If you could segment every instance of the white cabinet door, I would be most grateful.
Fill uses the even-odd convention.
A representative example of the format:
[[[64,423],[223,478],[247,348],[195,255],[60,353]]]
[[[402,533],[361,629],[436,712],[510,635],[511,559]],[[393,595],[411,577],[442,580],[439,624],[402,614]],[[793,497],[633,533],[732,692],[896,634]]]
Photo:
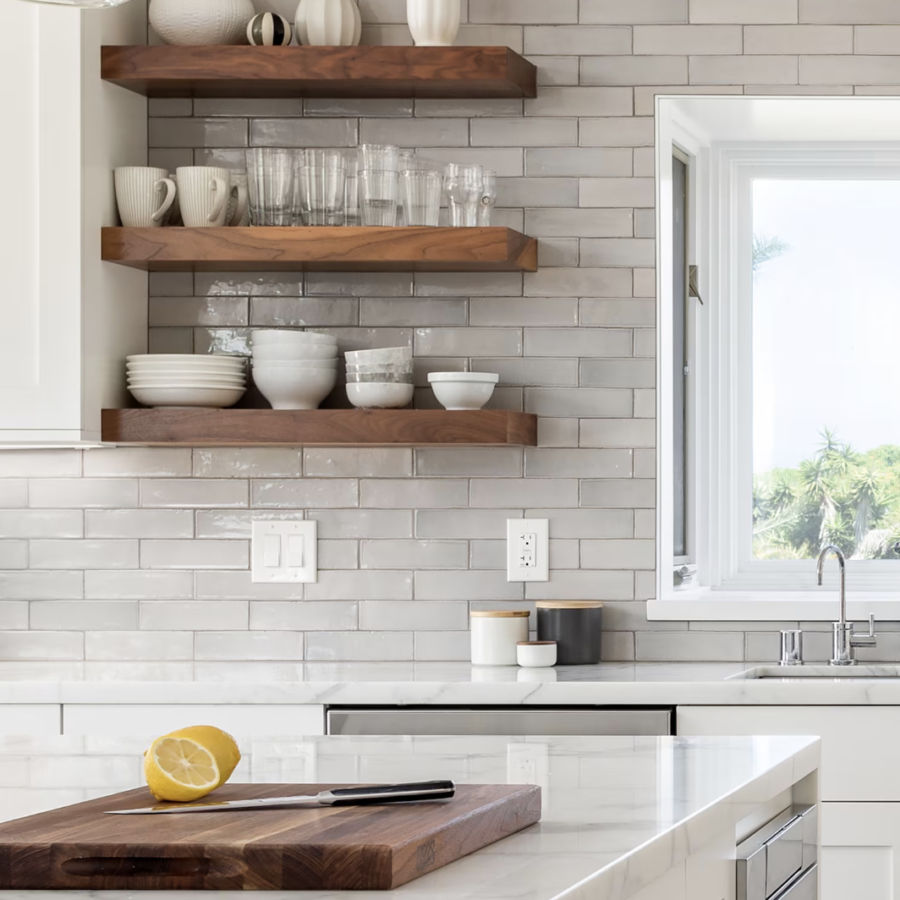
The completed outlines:
[[[823,738],[820,777],[821,799],[827,801],[900,801],[900,770],[897,747],[900,743],[900,707],[782,707],[733,706],[729,707],[679,707],[677,711],[677,733],[684,736],[697,735],[815,735]]]
[[[38,704],[34,705],[18,704],[2,704],[0,708],[0,735],[61,735],[61,707],[57,704]]]
[[[900,803],[824,803],[821,808],[821,900],[900,900]]]
[[[63,708],[63,734],[81,736],[152,736],[159,735],[192,725],[214,725],[238,736],[282,736],[301,735],[316,736],[324,734],[324,707],[317,705],[182,705],[178,704],[158,705],[66,704]]]

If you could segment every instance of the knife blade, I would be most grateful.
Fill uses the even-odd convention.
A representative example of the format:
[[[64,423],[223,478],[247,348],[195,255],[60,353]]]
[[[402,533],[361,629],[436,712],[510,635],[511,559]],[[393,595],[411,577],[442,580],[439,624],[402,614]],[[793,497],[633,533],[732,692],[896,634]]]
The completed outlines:
[[[227,801],[206,801],[194,803],[173,804],[123,810],[109,810],[107,814],[125,815],[178,814],[291,807],[303,808],[354,805],[378,805],[388,803],[451,799],[455,793],[454,781],[433,781],[431,782],[334,789],[311,795]]]

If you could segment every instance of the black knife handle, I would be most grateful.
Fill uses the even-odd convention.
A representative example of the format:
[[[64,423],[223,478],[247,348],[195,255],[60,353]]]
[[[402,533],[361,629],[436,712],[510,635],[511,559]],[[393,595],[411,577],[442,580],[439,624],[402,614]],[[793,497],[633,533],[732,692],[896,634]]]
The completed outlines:
[[[326,804],[332,806],[355,805],[379,805],[387,803],[428,800],[450,799],[455,795],[455,785],[453,781],[433,781],[431,782],[336,789],[328,792],[334,799]]]

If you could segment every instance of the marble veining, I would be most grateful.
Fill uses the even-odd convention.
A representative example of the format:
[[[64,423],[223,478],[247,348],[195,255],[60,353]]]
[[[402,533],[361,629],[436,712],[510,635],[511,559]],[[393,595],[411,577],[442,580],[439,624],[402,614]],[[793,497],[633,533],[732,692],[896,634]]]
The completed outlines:
[[[623,900],[721,837],[755,807],[775,797],[819,767],[819,740],[807,737],[704,737],[682,738],[601,737],[282,737],[238,739],[245,754],[233,780],[247,782],[388,782],[450,777],[461,783],[533,783],[542,787],[543,815],[541,823],[392,892],[401,900],[552,900],[564,896],[578,900]],[[141,754],[152,738],[60,737],[0,737],[0,819],[11,819],[141,785]],[[384,892],[304,892],[304,900],[384,900]],[[123,892],[65,892],[79,900],[130,900],[134,895]],[[6,892],[0,897],[26,900],[57,900],[60,892]],[[171,892],[143,892],[145,900],[171,900]],[[269,891],[260,898],[283,900],[292,895]],[[224,900],[247,898],[245,892],[223,892]]]

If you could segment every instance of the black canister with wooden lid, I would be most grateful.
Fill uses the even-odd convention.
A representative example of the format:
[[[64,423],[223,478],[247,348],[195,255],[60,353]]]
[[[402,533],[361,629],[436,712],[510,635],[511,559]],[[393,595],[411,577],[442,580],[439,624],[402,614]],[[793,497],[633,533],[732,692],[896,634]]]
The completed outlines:
[[[584,665],[600,663],[601,657],[602,615],[603,603],[598,601],[554,601],[537,601],[537,635],[539,641],[556,641],[558,648],[557,665]]]

